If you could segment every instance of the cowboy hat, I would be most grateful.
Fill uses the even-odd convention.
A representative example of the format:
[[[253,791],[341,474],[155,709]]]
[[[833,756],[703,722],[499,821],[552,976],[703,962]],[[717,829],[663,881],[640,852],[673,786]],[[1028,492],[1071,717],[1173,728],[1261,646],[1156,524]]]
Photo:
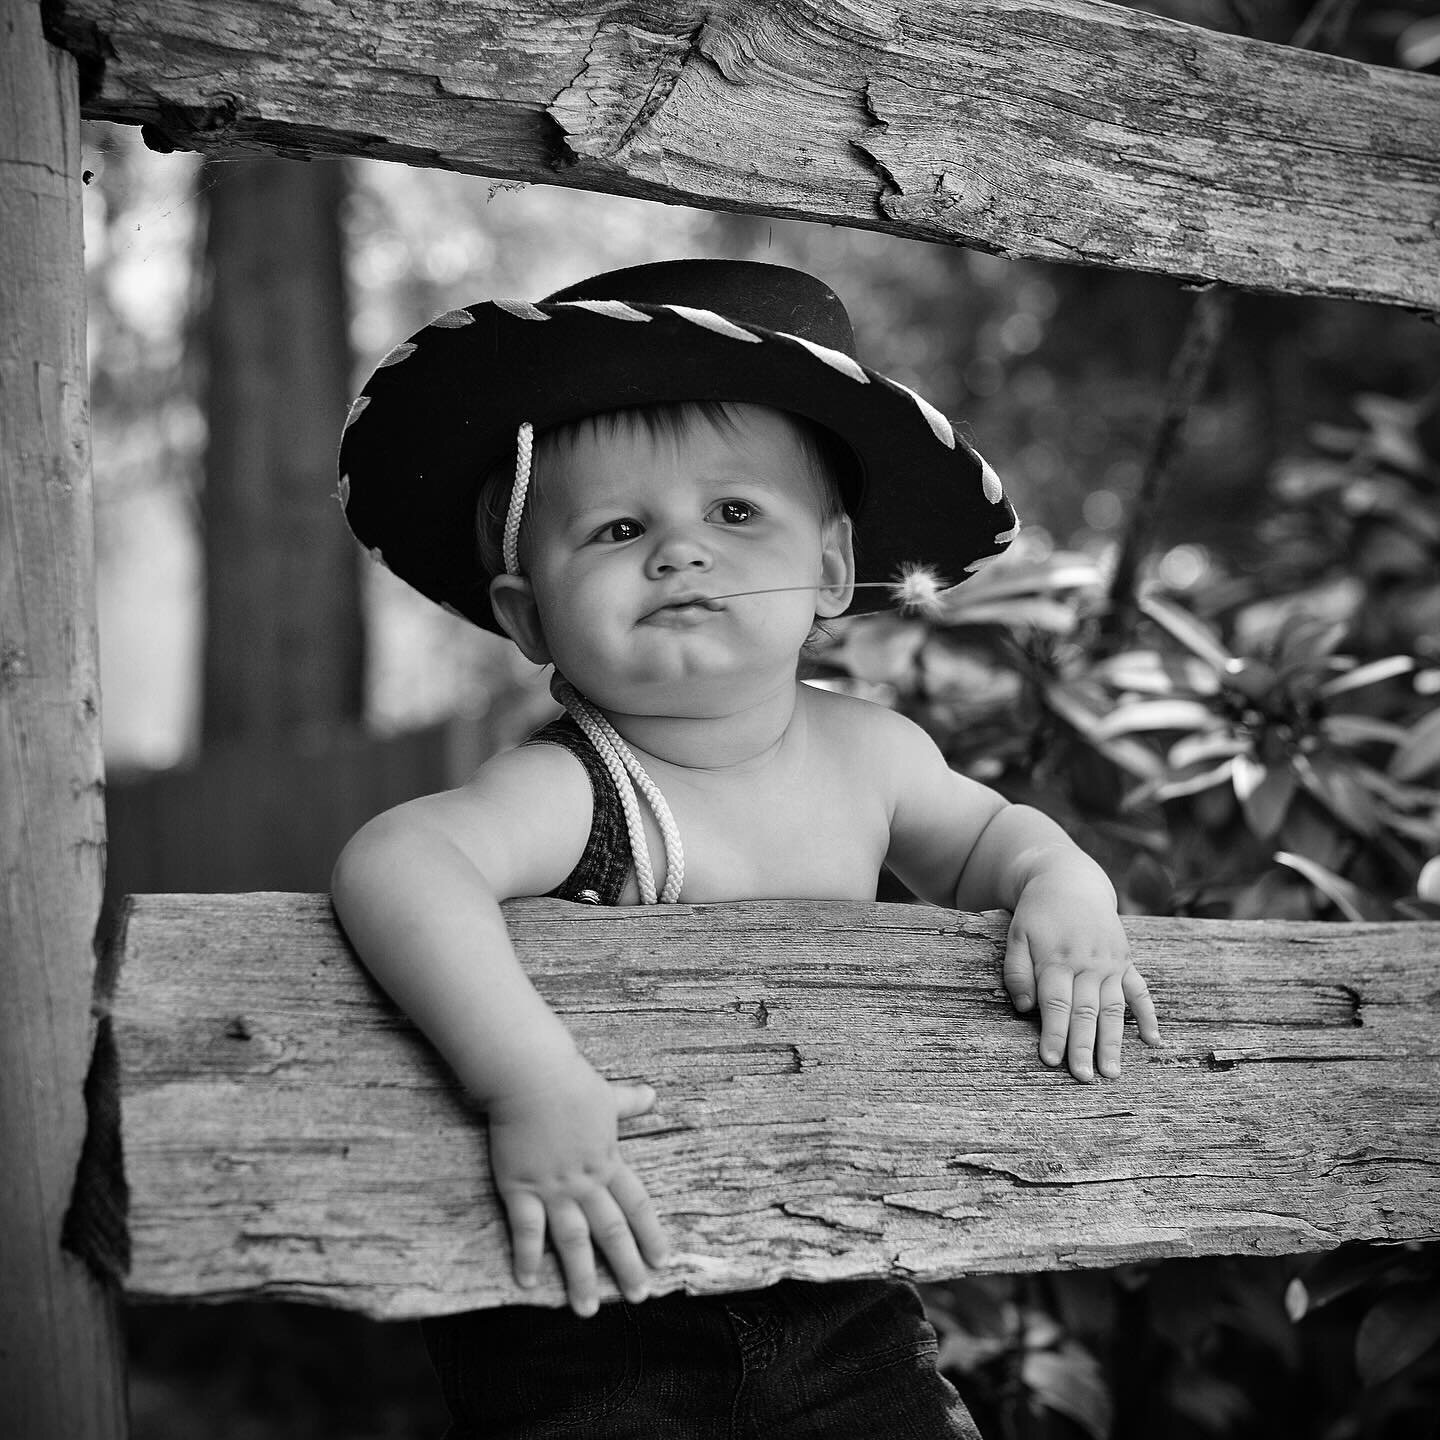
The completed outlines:
[[[528,420],[537,433],[601,412],[656,403],[712,400],[762,404],[804,416],[838,436],[854,454],[856,467],[841,489],[856,532],[857,582],[890,582],[906,564],[922,563],[953,584],[1007,547],[1019,524],[994,472],[940,412],[907,387],[858,363],[849,316],[839,298],[817,278],[788,267],[730,260],[686,259],[604,273],[536,302],[493,300],[444,313],[384,357],[350,410],[340,451],[340,496],[350,528],[372,555],[425,595],[483,627],[499,631],[474,533],[479,489],[489,470],[513,458],[519,425]],[[851,612],[878,609],[890,602],[884,589],[857,589]]]

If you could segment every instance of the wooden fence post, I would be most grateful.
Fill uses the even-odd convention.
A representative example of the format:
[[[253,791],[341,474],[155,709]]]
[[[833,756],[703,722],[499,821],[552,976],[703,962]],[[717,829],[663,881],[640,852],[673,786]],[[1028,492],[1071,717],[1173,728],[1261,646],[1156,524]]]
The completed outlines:
[[[78,85],[75,60],[46,42],[37,0],[0,0],[0,369],[0,885],[0,1360],[0,1434],[20,1440],[112,1440],[125,1432],[124,1393],[116,1299],[85,1263],[61,1248],[61,1232],[86,1126],[84,1086],[92,1045],[93,942],[101,897],[104,831],[94,600],[91,476],[89,463]]]

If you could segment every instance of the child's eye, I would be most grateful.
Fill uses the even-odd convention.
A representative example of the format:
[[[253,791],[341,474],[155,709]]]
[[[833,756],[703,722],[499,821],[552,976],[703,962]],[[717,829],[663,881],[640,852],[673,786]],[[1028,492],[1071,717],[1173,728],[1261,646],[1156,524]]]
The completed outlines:
[[[757,512],[755,507],[747,502],[739,500],[727,500],[718,503],[710,513],[726,525],[741,525],[754,518]]]
[[[644,533],[643,523],[630,518],[623,518],[607,524],[597,532],[595,538],[601,541],[612,543],[620,543],[636,539]]]

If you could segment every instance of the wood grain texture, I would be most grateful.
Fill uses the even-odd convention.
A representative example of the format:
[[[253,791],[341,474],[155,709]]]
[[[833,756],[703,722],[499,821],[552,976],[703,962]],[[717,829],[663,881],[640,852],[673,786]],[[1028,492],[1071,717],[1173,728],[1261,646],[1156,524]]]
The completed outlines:
[[[604,1074],[649,1079],[660,1093],[657,1113],[627,1124],[623,1144],[665,1215],[678,1255],[669,1283],[700,1292],[758,1286],[785,1275],[946,1277],[968,1272],[1100,1266],[1150,1257],[1322,1250],[1349,1240],[1392,1241],[1440,1236],[1440,925],[1272,924],[1133,919],[1126,926],[1162,1008],[1163,1050],[1127,1037],[1123,1078],[1086,1087],[1037,1063],[1034,1024],[1012,1013],[998,978],[1005,919],[910,906],[795,902],[608,910],[529,900],[506,907],[524,964]],[[324,896],[139,896],[132,902],[115,996],[135,1261],[129,1288],[137,1297],[300,1297],[396,1318],[515,1301],[507,1245],[487,1173],[483,1129],[422,1041],[371,985],[337,932]],[[560,1299],[552,1273],[540,1298]]]
[[[88,430],[78,90],[72,57],[47,45],[34,0],[0,0],[0,1436],[109,1440],[124,1433],[123,1351],[111,1294],[61,1242],[67,1206],[88,1123],[82,1091],[92,1047],[93,938],[101,904],[104,828]]]
[[[164,144],[213,152],[346,153],[727,209],[822,220],[1028,257],[1107,265],[1267,290],[1358,298],[1440,311],[1440,81],[1200,29],[1093,0],[688,0],[598,4],[575,0],[422,0],[403,7],[366,0],[340,7],[285,0],[55,0],[56,30],[84,57],[92,82],[87,115],[147,124]]]

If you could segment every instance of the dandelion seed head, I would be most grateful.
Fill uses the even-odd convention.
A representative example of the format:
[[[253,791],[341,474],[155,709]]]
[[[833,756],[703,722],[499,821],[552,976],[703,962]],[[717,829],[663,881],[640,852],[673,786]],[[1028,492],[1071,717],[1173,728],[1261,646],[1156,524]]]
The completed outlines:
[[[902,566],[898,579],[891,586],[892,600],[903,612],[931,619],[942,618],[944,611],[943,594],[945,587],[940,577],[932,568],[917,562],[908,562]]]

